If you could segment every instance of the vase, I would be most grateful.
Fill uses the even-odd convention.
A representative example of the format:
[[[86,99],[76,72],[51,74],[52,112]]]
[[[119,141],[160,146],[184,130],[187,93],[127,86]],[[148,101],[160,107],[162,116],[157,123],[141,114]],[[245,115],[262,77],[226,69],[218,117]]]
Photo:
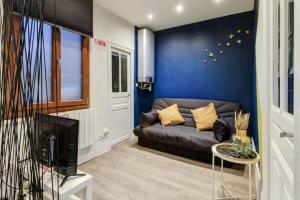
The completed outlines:
[[[250,144],[251,140],[250,139],[247,135],[247,130],[238,130],[238,134],[241,142],[243,144]]]

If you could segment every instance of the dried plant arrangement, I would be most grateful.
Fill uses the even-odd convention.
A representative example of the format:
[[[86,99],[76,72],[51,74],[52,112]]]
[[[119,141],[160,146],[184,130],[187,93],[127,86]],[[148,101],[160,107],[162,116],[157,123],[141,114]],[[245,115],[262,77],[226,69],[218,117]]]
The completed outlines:
[[[237,114],[235,111],[235,121],[236,135],[234,136],[234,140],[240,143],[247,144],[251,143],[250,142],[250,138],[247,135],[247,131],[249,124],[250,117],[250,113],[242,113],[242,111],[241,111]]]
[[[247,130],[249,125],[250,113],[247,113],[243,114],[241,110],[237,116],[237,114],[235,111],[235,126],[237,130]]]

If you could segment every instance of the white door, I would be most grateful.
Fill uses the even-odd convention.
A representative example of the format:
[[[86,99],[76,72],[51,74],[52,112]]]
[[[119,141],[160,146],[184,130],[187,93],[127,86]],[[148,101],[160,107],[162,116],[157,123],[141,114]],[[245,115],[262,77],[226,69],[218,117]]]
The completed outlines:
[[[131,63],[131,58],[130,53],[114,47],[110,46],[109,51],[110,81],[109,85],[110,85],[110,129],[111,134],[112,144],[113,145],[117,144],[125,140],[129,137],[131,120],[130,121],[131,103],[130,87]]]
[[[296,131],[295,138],[295,149],[296,153],[295,172],[295,191],[297,191],[298,192],[294,192],[295,200],[300,199],[300,165],[300,139],[299,135],[300,125],[300,75],[300,29],[300,23],[297,21],[295,24],[295,55],[299,55],[295,57],[295,77],[296,75],[295,82],[295,124],[297,132]],[[295,1],[295,19],[300,19],[300,4],[298,0],[296,3]]]
[[[294,0],[274,0],[270,2],[270,19],[270,55],[270,62],[271,80],[270,89],[271,93],[270,97],[271,101],[270,116],[270,142],[269,177],[270,189],[269,194],[270,200],[289,200],[294,199],[294,175],[295,170],[294,166],[295,158],[295,145],[294,136],[295,132],[294,111],[294,19]]]

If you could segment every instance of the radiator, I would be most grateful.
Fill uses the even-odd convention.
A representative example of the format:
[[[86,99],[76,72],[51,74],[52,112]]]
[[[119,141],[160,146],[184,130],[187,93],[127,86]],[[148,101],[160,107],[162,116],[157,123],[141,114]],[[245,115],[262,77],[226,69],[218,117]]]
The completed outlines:
[[[95,129],[94,125],[95,117],[95,109],[83,109],[85,110],[80,110],[64,112],[65,113],[59,113],[59,116],[68,118],[73,119],[79,120],[79,132],[78,139],[79,137],[78,148],[81,149],[87,147],[93,144],[94,142],[94,135]]]

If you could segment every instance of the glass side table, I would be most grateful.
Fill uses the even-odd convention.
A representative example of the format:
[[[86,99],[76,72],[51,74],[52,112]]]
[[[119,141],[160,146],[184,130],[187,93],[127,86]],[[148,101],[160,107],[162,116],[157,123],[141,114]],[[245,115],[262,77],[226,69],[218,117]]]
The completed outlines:
[[[260,156],[254,151],[250,149],[246,149],[249,153],[249,157],[244,157],[230,150],[239,146],[236,144],[217,144],[213,146],[212,147],[212,188],[213,186],[212,195],[212,199],[215,200],[230,199],[247,198],[250,200],[256,198],[256,194],[252,194],[252,165],[256,164],[260,160]],[[223,164],[224,160],[234,163],[247,165],[249,168],[249,194],[244,196],[238,196],[234,195],[224,181],[224,177],[223,174],[224,168]],[[215,158],[216,156],[220,158],[221,160],[221,185],[223,192],[225,191],[231,196],[229,197],[221,197],[215,198]]]

